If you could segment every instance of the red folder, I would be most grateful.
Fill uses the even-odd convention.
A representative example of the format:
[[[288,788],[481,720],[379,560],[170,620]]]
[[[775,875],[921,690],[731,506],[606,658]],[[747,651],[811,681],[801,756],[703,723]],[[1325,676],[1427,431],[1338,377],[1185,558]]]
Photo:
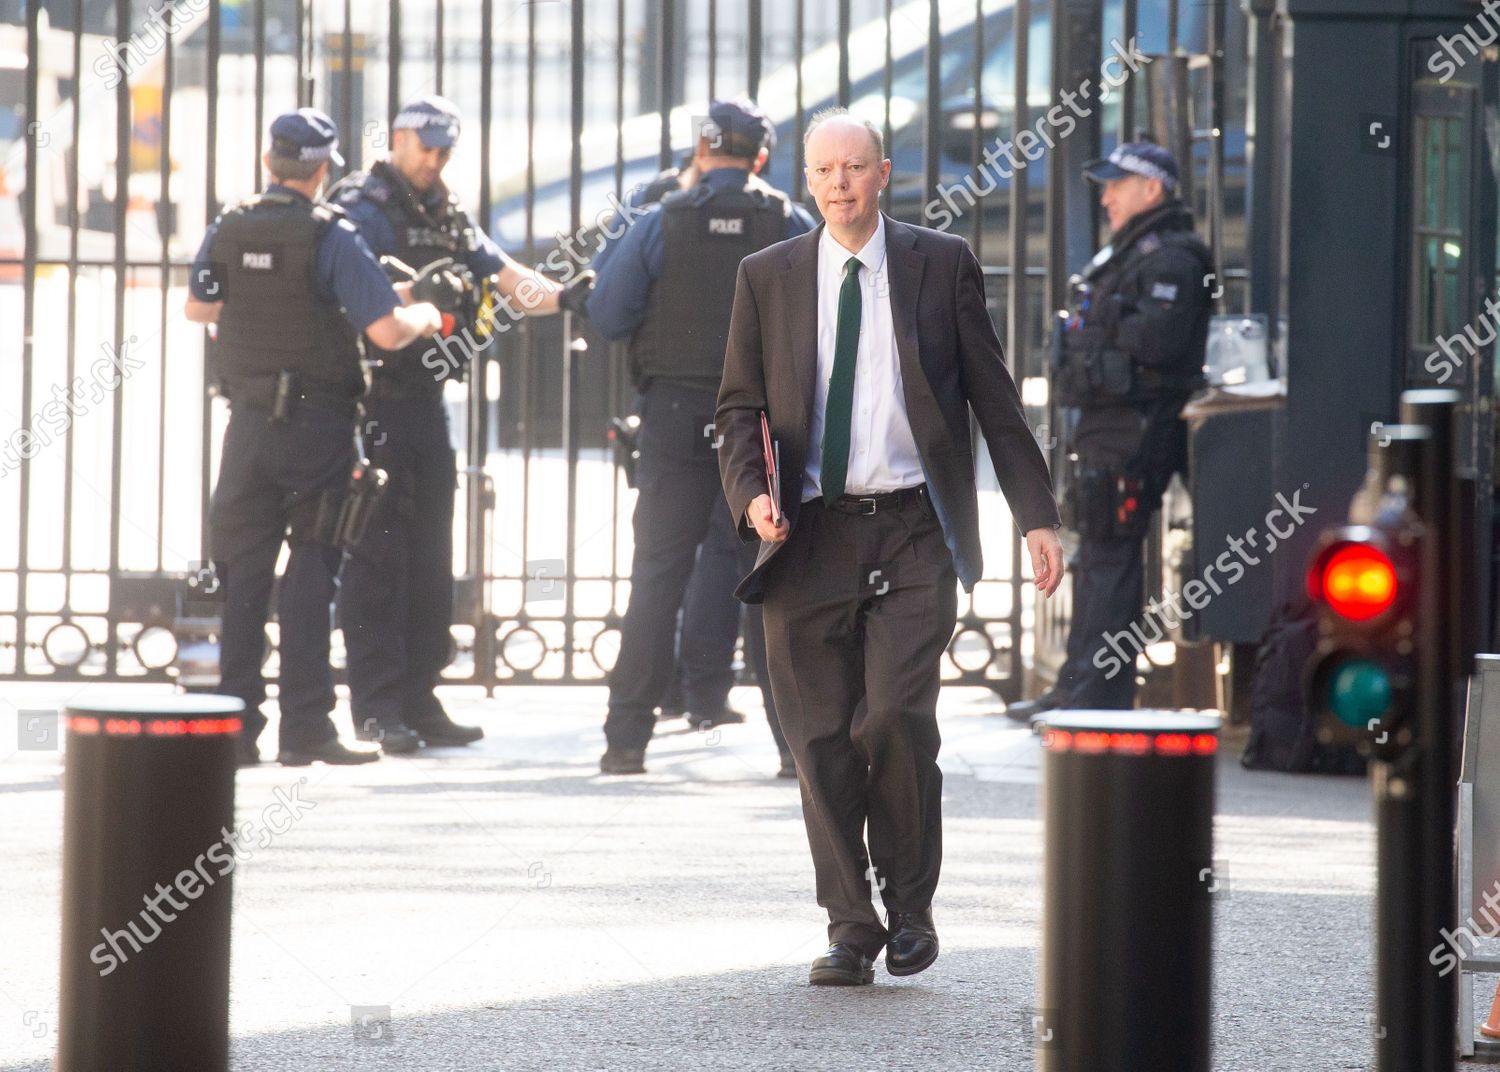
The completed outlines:
[[[764,462],[769,496],[771,500],[772,524],[778,526],[782,523],[782,513],[780,503],[781,495],[779,477],[779,443],[772,442],[766,413],[762,411],[760,418]]]

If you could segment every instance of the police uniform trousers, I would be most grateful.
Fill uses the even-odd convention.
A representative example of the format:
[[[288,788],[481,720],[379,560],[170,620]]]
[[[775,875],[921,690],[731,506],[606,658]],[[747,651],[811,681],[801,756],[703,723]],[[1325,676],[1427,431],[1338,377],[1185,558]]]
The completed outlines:
[[[683,647],[685,681],[698,689],[683,696],[692,714],[708,718],[724,709],[732,679],[731,660],[739,619],[733,592],[738,576],[713,561],[714,551],[739,542],[725,502],[712,437],[703,430],[712,425],[717,389],[656,379],[641,394],[637,473],[638,496],[633,517],[634,544],[629,601],[621,628],[620,651],[610,678],[610,698],[604,733],[611,749],[645,749],[654,728],[653,709],[666,699],[673,680],[679,616],[702,544],[711,573],[702,579],[698,607],[683,622],[684,633],[696,622],[710,624],[709,635]],[[753,621],[747,625],[747,657],[754,663]],[[735,562],[743,566],[745,551],[736,551]],[[708,610],[704,606],[710,599],[719,605]]]
[[[753,569],[759,544],[743,542],[726,510],[722,514],[711,517],[707,533],[699,547],[683,603],[678,631],[677,664],[663,704],[703,717],[727,708],[729,692],[734,683],[733,657],[736,643],[743,635],[745,660],[759,687],[768,722],[779,752],[784,755],[787,751],[775,707],[767,667],[760,605],[743,605],[732,595],[740,579]]]
[[[397,393],[376,383],[367,402],[363,430],[365,450],[374,465],[386,470],[390,483],[359,543],[351,550],[338,606],[347,653],[352,715],[357,731],[368,733],[399,724],[415,727],[445,717],[434,691],[452,653],[454,495],[457,487],[456,456],[450,442],[447,415],[440,395]]]
[[[805,823],[816,877],[817,902],[828,910],[830,942],[847,942],[874,956],[888,936],[871,899],[873,885],[888,912],[918,911],[931,906],[941,865],[941,776],[936,713],[942,658],[957,622],[957,582],[952,560],[930,500],[924,495],[867,516],[837,512],[818,499],[806,501],[784,547],[768,567],[763,612],[772,684],[783,730],[798,770]]]
[[[220,470],[210,509],[210,544],[224,598],[221,644],[221,692],[240,698],[245,703],[244,734],[253,742],[267,723],[258,708],[267,696],[262,668],[266,650],[266,627],[282,542],[289,542],[289,557],[276,597],[279,643],[280,748],[284,750],[312,747],[337,737],[329,715],[336,701],[329,657],[331,614],[343,552],[315,540],[313,530],[324,491],[344,492],[355,457],[353,402],[346,408],[302,401],[286,422],[272,422],[267,409],[234,402],[223,445]]]
[[[1073,599],[1065,662],[1059,672],[1057,688],[1070,708],[1127,709],[1134,705],[1136,674],[1134,659],[1121,660],[1105,638],[1116,636],[1127,656],[1137,652],[1132,625],[1149,638],[1151,625],[1142,621],[1144,605],[1144,545],[1148,526],[1173,473],[1185,465],[1186,446],[1185,425],[1175,417],[1182,400],[1175,399],[1142,408],[1123,406],[1097,407],[1083,411],[1074,434],[1074,449],[1081,462],[1107,466],[1140,476],[1142,483],[1134,522],[1105,531],[1083,532],[1070,570]]]

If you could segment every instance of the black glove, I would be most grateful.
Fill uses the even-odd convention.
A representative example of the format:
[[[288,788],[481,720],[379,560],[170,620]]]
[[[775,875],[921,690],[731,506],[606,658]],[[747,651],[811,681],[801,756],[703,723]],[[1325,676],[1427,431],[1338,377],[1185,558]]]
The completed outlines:
[[[451,257],[436,260],[419,270],[413,283],[411,293],[412,300],[418,302],[429,302],[443,312],[454,313],[460,311],[471,285],[467,266],[457,265]]]
[[[586,302],[595,282],[596,274],[593,270],[585,270],[564,285],[559,298],[560,308],[577,316],[586,316]]]

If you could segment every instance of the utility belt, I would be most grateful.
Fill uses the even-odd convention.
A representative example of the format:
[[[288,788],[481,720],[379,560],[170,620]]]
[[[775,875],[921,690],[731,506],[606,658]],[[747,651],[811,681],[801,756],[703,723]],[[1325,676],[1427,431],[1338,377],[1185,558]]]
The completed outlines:
[[[421,400],[439,402],[443,396],[442,389],[439,384],[436,389],[427,385],[418,386],[403,382],[394,376],[385,376],[377,372],[372,375],[367,397],[372,400],[404,401]]]
[[[1075,462],[1072,466],[1070,480],[1062,502],[1061,517],[1064,525],[1083,537],[1097,539],[1118,539],[1143,535],[1153,506],[1146,501],[1144,478],[1124,467]]]
[[[311,405],[354,423],[358,413],[358,399],[327,385],[311,384],[304,386],[300,374],[291,370],[284,370],[273,377],[269,376],[232,380],[228,385],[227,395],[233,406],[246,406],[267,411],[269,421],[286,424],[300,405]]]
[[[353,468],[348,486],[326,488],[318,497],[294,502],[287,511],[292,542],[314,544],[348,550],[358,546],[388,486],[387,474],[361,457]]]

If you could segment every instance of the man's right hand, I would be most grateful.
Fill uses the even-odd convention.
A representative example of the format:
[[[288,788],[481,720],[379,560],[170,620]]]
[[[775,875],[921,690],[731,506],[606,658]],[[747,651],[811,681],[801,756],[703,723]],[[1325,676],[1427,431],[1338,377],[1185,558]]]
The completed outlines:
[[[769,494],[761,494],[752,500],[747,509],[747,518],[755,529],[760,539],[765,542],[777,543],[785,541],[789,534],[789,527],[783,515],[779,525],[772,523],[772,501]]]

